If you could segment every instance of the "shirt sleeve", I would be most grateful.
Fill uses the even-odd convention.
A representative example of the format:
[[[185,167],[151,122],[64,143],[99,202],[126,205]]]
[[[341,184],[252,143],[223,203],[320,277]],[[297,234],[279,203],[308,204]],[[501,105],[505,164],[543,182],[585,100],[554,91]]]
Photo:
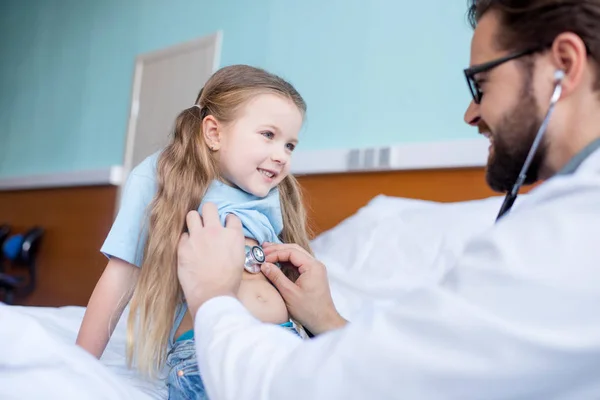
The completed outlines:
[[[109,258],[116,257],[139,267],[141,266],[148,229],[148,208],[156,192],[156,180],[153,174],[145,173],[145,164],[141,165],[130,173],[124,186],[117,216],[100,251]]]
[[[460,261],[440,285],[430,285],[399,292],[392,306],[367,309],[345,327],[306,341],[295,340],[287,331],[255,320],[235,298],[223,297],[211,299],[198,310],[195,321],[197,356],[209,397],[223,399],[312,399],[355,398],[482,399],[532,398],[596,398],[600,390],[597,372],[600,367],[600,315],[599,311],[600,253],[590,254],[600,236],[600,216],[597,212],[598,195],[590,195],[589,200],[573,201],[559,213],[555,208],[541,204],[534,210],[501,221],[491,230],[470,243]]]

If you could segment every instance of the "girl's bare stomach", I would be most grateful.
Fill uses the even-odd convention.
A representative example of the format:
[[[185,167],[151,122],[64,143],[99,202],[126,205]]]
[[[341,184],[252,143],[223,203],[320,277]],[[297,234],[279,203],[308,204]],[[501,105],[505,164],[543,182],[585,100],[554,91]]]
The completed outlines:
[[[289,317],[285,302],[279,293],[266,277],[262,273],[252,274],[244,270],[237,297],[250,313],[262,322],[278,324],[288,321]],[[176,331],[175,338],[187,331],[193,329],[193,321],[189,309],[180,325]],[[256,242],[246,239],[247,244],[254,245]]]

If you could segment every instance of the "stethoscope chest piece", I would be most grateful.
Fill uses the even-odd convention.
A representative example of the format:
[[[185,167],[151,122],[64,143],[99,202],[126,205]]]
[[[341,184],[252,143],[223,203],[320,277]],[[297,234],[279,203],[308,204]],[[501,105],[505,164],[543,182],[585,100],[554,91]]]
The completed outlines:
[[[265,257],[263,249],[259,246],[249,246],[245,245],[245,253],[246,255],[244,265],[244,269],[249,272],[254,274],[261,271],[261,264],[265,262]]]

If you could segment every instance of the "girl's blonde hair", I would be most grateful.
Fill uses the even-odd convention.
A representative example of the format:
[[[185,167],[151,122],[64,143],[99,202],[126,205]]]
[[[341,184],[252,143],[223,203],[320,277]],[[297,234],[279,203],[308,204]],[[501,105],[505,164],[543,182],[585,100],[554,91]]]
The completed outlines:
[[[173,327],[175,312],[183,297],[176,270],[176,250],[180,236],[184,229],[186,212],[197,209],[210,183],[219,177],[217,162],[204,139],[202,131],[202,120],[210,114],[223,124],[231,123],[245,103],[256,95],[267,93],[277,94],[291,100],[304,115],[306,111],[306,104],[294,87],[279,77],[261,69],[242,65],[221,68],[208,81],[197,97],[195,105],[181,112],[176,119],[172,140],[159,157],[157,165],[157,192],[149,207],[148,232],[140,274],[131,299],[127,333],[127,359],[129,366],[135,365],[144,375],[155,377],[165,363],[170,331]],[[279,239],[287,243],[296,243],[310,252],[306,215],[299,185],[293,176],[289,175],[279,185],[284,227]],[[284,272],[289,276],[294,268],[284,268]]]

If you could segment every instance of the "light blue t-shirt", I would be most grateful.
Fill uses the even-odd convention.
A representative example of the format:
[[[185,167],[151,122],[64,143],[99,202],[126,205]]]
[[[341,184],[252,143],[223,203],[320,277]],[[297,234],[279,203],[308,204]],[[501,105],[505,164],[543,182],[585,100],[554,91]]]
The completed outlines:
[[[280,243],[279,235],[283,228],[283,220],[280,203],[279,192],[277,188],[273,188],[265,197],[259,198],[240,189],[228,185],[215,179],[208,188],[199,207],[199,212],[204,202],[210,202],[217,205],[221,223],[224,225],[228,214],[233,214],[241,220],[244,236],[255,239],[260,245],[265,242]]]
[[[149,218],[149,206],[157,191],[157,181],[156,176],[157,162],[161,152],[157,152],[144,160],[131,171],[123,188],[118,214],[100,251],[109,258],[116,257],[139,267],[142,265],[144,247],[147,237]],[[216,180],[209,187],[201,202],[211,201],[217,205],[222,223],[224,222],[227,214],[232,213],[239,217],[242,223],[245,236],[256,239],[258,243],[269,242],[280,242],[279,236],[283,226],[278,188],[274,188],[265,198],[259,198],[243,191],[226,185]]]
[[[101,248],[101,252],[109,258],[116,257],[140,267],[142,262],[148,227],[148,207],[152,201],[157,191],[156,169],[160,151],[148,157],[134,168],[129,174],[126,182],[122,190],[118,214]]]

